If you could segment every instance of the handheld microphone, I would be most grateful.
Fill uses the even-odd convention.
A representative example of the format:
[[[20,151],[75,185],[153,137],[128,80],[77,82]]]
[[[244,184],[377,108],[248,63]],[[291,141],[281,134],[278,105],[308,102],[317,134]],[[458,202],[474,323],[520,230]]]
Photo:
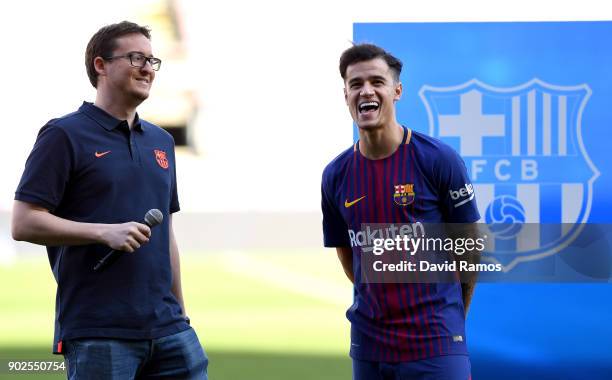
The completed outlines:
[[[162,223],[163,219],[163,215],[161,211],[157,209],[151,209],[144,215],[144,224],[151,228],[157,225]],[[118,256],[121,251],[118,251],[113,249],[106,254],[103,258],[99,260],[93,268],[94,271],[98,271],[111,264]]]

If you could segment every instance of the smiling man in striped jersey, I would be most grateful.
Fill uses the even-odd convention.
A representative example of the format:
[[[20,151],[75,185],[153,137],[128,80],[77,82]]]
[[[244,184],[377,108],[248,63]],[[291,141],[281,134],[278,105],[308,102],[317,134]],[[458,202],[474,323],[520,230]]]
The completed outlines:
[[[322,182],[322,202],[324,243],[326,247],[335,247],[345,272],[354,285],[354,302],[346,314],[351,324],[351,356],[353,360],[353,378],[357,380],[398,379],[450,379],[465,380],[470,378],[470,365],[465,336],[465,318],[475,283],[371,283],[362,278],[361,256],[366,250],[350,238],[367,223],[390,223],[409,225],[416,223],[474,223],[480,218],[469,178],[462,160],[451,148],[437,140],[400,125],[396,119],[395,104],[401,97],[403,88],[400,79],[402,63],[384,50],[372,44],[358,44],[346,50],[340,58],[340,72],[344,82],[345,99],[351,115],[359,130],[359,141],[335,158],[324,170]]]

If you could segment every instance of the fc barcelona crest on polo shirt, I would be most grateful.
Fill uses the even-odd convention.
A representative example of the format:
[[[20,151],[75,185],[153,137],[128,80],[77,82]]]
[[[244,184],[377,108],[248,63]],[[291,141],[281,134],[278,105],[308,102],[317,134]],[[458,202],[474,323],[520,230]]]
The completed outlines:
[[[158,150],[154,150],[156,160],[160,167],[162,167],[164,169],[168,169],[169,165],[168,161],[166,157],[166,152],[164,151]]]
[[[395,191],[393,197],[395,203],[400,206],[406,206],[412,204],[415,198],[414,188],[414,184],[405,184],[401,185],[395,185],[394,187]]]

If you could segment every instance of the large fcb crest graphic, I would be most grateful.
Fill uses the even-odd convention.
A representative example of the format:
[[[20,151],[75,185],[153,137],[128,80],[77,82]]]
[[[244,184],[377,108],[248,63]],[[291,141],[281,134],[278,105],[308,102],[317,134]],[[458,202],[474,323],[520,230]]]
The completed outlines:
[[[497,88],[474,79],[461,85],[450,87],[422,86],[420,96],[428,112],[430,134],[453,146],[464,159],[475,189],[478,208],[488,228],[489,244],[496,254],[482,259],[502,264],[505,271],[512,270],[518,263],[539,259],[556,253],[576,238],[589,217],[593,196],[593,183],[600,173],[589,158],[582,140],[582,115],[591,94],[589,86],[585,84],[573,86],[556,86],[534,79],[520,86],[509,88]]]

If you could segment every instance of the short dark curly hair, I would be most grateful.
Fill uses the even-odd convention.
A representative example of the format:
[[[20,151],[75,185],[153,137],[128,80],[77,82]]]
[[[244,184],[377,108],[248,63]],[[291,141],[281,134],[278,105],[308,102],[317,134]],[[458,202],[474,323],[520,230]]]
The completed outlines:
[[[378,58],[383,58],[392,71],[395,79],[398,82],[403,65],[401,61],[380,47],[373,44],[363,43],[361,44],[356,44],[343,52],[340,58],[339,68],[342,78],[346,80],[346,73],[348,66],[359,62],[366,61]]]
[[[122,22],[105,26],[98,30],[91,38],[87,46],[85,56],[85,63],[88,77],[92,85],[97,89],[98,74],[94,66],[94,59],[97,57],[108,57],[112,55],[117,46],[116,40],[123,36],[136,33],[144,35],[147,39],[151,40],[150,28],[145,26],[141,26],[135,23],[127,21]]]

